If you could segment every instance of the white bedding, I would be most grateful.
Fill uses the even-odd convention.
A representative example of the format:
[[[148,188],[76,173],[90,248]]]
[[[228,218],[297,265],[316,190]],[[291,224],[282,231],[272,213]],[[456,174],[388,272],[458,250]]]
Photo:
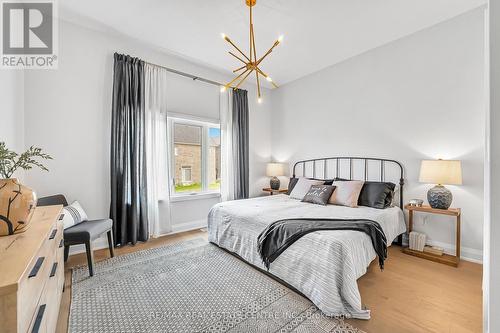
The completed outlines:
[[[298,240],[287,249],[271,264],[269,272],[294,287],[306,296],[327,315],[336,316],[344,316],[362,319],[370,319],[370,311],[362,308],[360,295],[356,280],[366,273],[367,268],[376,255],[369,236],[364,233],[356,231],[333,230],[309,233]],[[400,234],[406,231],[403,213],[399,207],[393,207],[381,210],[367,207],[352,208],[332,205],[323,206],[302,202],[283,194],[244,200],[230,201],[217,204],[211,210],[208,217],[208,225],[209,241],[237,254],[250,263],[260,268],[265,269],[257,250],[257,237],[264,228],[271,223],[280,219],[301,217],[318,218],[370,219],[378,222],[384,231],[389,244]]]

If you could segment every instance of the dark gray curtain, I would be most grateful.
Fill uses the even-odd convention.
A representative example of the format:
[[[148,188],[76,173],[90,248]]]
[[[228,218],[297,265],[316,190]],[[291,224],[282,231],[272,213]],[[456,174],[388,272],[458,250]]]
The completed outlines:
[[[114,224],[114,240],[117,245],[134,244],[138,241],[145,241],[149,238],[147,211],[147,192],[145,159],[145,109],[144,62],[137,58],[115,53],[114,58],[114,75],[113,88],[110,165],[111,177],[111,199],[110,216]]]
[[[232,140],[233,144],[234,160],[235,178],[235,199],[244,199],[249,197],[249,113],[247,91],[245,90],[237,89],[233,91],[232,107],[233,131],[233,136]]]

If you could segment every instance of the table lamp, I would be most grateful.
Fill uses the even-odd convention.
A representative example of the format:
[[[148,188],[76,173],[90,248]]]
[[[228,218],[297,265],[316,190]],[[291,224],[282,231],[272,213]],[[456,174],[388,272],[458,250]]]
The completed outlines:
[[[421,163],[419,181],[425,183],[438,184],[430,189],[427,194],[427,198],[429,203],[432,208],[441,209],[448,209],[452,202],[453,197],[451,191],[442,185],[462,185],[462,174],[461,161],[457,160],[440,160],[422,160]]]
[[[284,165],[280,163],[268,163],[267,166],[266,171],[266,175],[270,177],[272,177],[270,181],[270,188],[274,190],[278,190],[280,187],[280,180],[276,177],[279,176],[283,176],[284,174]]]

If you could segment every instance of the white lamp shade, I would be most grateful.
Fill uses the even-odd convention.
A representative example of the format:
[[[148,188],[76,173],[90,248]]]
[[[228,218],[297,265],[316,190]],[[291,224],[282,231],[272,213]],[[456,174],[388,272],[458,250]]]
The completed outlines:
[[[461,161],[457,160],[422,160],[421,165],[420,172],[419,181],[423,183],[437,184],[450,185],[462,185],[462,174]]]
[[[280,163],[268,163],[267,166],[266,171],[266,175],[270,177],[281,176],[285,175],[284,174],[284,165]]]

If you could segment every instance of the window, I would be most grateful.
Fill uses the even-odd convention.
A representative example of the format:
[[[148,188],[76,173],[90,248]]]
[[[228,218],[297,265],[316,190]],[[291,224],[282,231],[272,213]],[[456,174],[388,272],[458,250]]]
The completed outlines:
[[[169,117],[170,141],[171,150],[173,154],[170,154],[172,175],[171,195],[175,196],[200,194],[207,193],[217,193],[220,189],[220,174],[221,162],[220,139],[220,128],[219,124],[203,121],[186,119],[177,117]]]
[[[189,166],[184,166],[181,168],[182,184],[183,185],[190,185],[192,182],[191,171],[191,167]]]

